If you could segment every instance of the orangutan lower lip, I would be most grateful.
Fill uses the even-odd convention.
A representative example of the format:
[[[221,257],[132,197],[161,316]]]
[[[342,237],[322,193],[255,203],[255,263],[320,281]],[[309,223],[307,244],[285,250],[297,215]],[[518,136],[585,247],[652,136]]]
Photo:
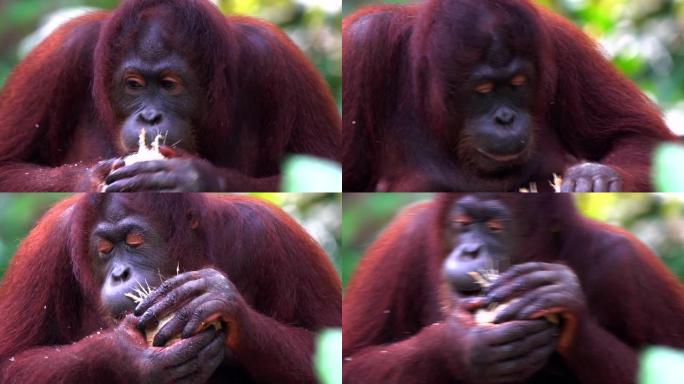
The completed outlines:
[[[517,153],[508,155],[503,155],[493,154],[484,150],[480,148],[476,148],[478,149],[476,150],[487,157],[499,162],[507,162],[515,160],[523,156],[523,155],[525,151],[523,150]]]

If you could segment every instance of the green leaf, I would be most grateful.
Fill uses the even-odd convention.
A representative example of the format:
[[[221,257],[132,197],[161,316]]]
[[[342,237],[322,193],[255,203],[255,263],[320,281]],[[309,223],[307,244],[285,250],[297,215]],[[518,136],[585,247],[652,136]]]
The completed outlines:
[[[654,182],[656,191],[669,192],[680,192],[684,191],[684,173],[680,167],[684,164],[684,146],[675,144],[662,144],[656,151],[654,162]]]
[[[684,370],[681,368],[684,367],[684,351],[680,351],[663,347],[652,347],[645,350],[640,357],[640,368],[638,378],[638,384],[679,384],[684,383]]]
[[[297,155],[289,157],[285,162],[283,168],[283,175],[282,192],[342,192],[342,170],[339,164],[331,161],[303,155]]]
[[[316,350],[314,358],[315,369],[321,383],[324,384],[342,384],[342,331],[338,328],[324,330],[318,337],[316,344]]]

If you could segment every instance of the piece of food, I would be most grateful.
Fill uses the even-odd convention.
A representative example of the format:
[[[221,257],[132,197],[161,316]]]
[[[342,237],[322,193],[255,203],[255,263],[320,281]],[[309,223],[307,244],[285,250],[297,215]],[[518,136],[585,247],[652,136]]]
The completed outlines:
[[[145,334],[146,340],[149,346],[153,345],[154,338],[161,328],[175,316],[175,313],[172,313],[167,316],[159,320],[158,324],[153,327],[149,327],[145,329]],[[153,289],[148,285],[143,286],[139,281],[138,284],[139,287],[133,292],[126,293],[124,296],[132,300],[137,304],[141,302],[152,293]],[[212,326],[218,331],[223,328],[221,321],[216,320],[204,325],[200,332],[205,330]],[[181,340],[180,334],[179,334],[168,340],[164,347],[167,347]]]
[[[507,307],[518,300],[517,298],[504,303],[493,303],[488,306],[489,307],[477,309],[474,313],[474,318],[476,323],[481,325],[484,324],[492,324],[498,314],[504,310]],[[469,274],[483,289],[488,287],[500,276],[498,272],[494,270],[488,270],[480,272],[478,271],[469,272]],[[559,322],[558,315],[554,314],[545,316],[545,318],[552,323],[556,324]]]
[[[519,192],[524,193],[538,193],[538,191],[537,186],[535,182],[530,182],[529,187],[530,188],[519,188]]]
[[[562,177],[554,173],[552,174],[553,178],[549,183],[557,194],[561,192]],[[529,188],[525,188],[523,187],[519,188],[519,192],[524,193],[538,193],[538,189],[535,182],[529,182]]]
[[[561,193],[562,177],[554,173],[553,176],[553,181],[548,183],[550,183],[556,193]]]
[[[159,149],[162,137],[159,133],[153,141],[150,146],[147,145],[146,140],[146,133],[145,129],[142,129],[139,136],[139,147],[137,152],[124,158],[125,165],[128,166],[133,164],[147,161],[160,160],[166,159],[166,157],[161,153]]]
[[[474,314],[475,322],[480,325],[485,324],[492,324],[494,321],[497,315],[513,302],[513,301],[501,304],[494,303],[487,308],[483,308],[476,310]]]

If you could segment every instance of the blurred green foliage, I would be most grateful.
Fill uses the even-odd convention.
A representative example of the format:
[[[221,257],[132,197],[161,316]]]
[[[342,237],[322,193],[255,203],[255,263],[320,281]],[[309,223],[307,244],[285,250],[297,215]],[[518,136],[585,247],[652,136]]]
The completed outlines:
[[[684,283],[684,194],[636,194],[622,193],[618,194],[592,193],[592,194],[575,194],[579,210],[588,217],[622,227],[633,233],[656,253]],[[342,247],[340,251],[342,258],[342,279],[345,286],[365,251],[391,219],[404,207],[415,202],[428,200],[431,194],[384,193],[364,194],[356,193],[343,195],[343,204]]]
[[[303,155],[296,155],[288,158],[283,165],[283,178],[281,190],[285,192],[306,192],[329,191],[342,191],[342,168],[340,164],[329,160]]]
[[[326,193],[309,193],[305,194],[283,193],[253,193],[252,196],[265,200],[280,207],[302,225],[313,238],[324,248],[339,271],[341,267],[341,261],[339,256],[341,215],[341,203],[340,194]],[[56,202],[70,195],[66,194],[36,193],[18,194],[2,193],[0,197],[0,281],[6,269],[8,264],[15,252],[18,245],[41,216]]]
[[[684,163],[684,146],[675,144],[663,144],[657,149],[654,161],[654,182],[656,191],[669,192],[679,192],[684,191],[684,174],[679,167]]]
[[[343,209],[341,238],[343,243],[340,252],[343,266],[341,270],[343,286],[348,282],[365,250],[377,236],[379,232],[401,208],[417,201],[428,200],[433,194],[385,193],[343,193]]]
[[[279,25],[298,44],[317,67],[330,85],[334,95],[339,100],[341,96],[341,13],[339,1],[319,0],[214,0],[226,14],[241,14],[259,17]],[[112,10],[118,4],[119,0],[0,0],[0,86],[4,83],[11,70],[21,59],[20,45],[24,39],[38,29],[47,16],[58,10],[75,7],[93,7]]]
[[[28,193],[24,194],[0,194],[0,279],[5,271],[9,262],[17,247],[30,228],[34,226],[41,215],[56,202],[69,195],[68,194],[48,193]]]
[[[679,384],[684,383],[684,370],[681,368],[684,367],[684,351],[680,351],[669,348],[661,347],[652,347],[647,349],[640,354],[640,367],[637,380],[639,384]]]
[[[637,82],[640,88],[653,98],[665,109],[676,108],[681,113],[683,105],[679,105],[684,98],[684,10],[684,1],[680,0],[596,0],[592,1],[546,0],[540,2],[552,9],[566,16],[592,36],[600,40],[606,52],[621,71]],[[673,126],[670,120],[672,128],[681,131],[682,126]]]
[[[411,2],[406,0],[383,0],[385,1],[379,0],[344,0],[342,3],[343,15],[345,16],[353,12],[360,7],[365,5],[374,4],[381,4],[379,3],[388,4],[398,4],[407,3]],[[415,3],[417,1],[411,1]]]
[[[535,0],[539,3],[565,16],[590,35],[599,40],[605,52],[616,66],[625,74],[636,82],[640,88],[659,104],[664,111],[668,126],[680,135],[684,135],[684,0]],[[408,3],[417,1],[397,0],[344,0],[343,14],[346,15],[364,5],[380,3]]]
[[[320,379],[321,384],[342,384],[342,330],[339,328],[325,330],[318,336],[316,344],[316,350],[314,358],[314,363],[316,371]]]
[[[684,195],[676,194],[620,193],[622,194],[595,193],[593,194],[577,194],[578,207],[588,217],[625,228],[635,235],[657,254],[674,273],[684,282]]]

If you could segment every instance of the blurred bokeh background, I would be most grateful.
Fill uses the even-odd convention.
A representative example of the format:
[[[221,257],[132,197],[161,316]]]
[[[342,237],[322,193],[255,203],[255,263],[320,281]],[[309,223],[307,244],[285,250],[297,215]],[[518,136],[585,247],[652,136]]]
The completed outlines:
[[[684,0],[533,0],[567,17],[600,42],[607,56],[623,73],[635,81],[643,91],[647,94],[663,109],[666,120],[671,129],[680,135],[684,135]],[[412,1],[400,0],[343,0],[343,14],[348,15],[360,6],[376,3],[406,3]]]
[[[591,194],[576,194],[575,198],[581,212],[591,218],[622,227],[633,233],[655,252],[676,275],[684,282],[684,194],[593,193]],[[343,201],[342,247],[340,253],[342,260],[342,279],[345,286],[366,249],[401,208],[419,201],[428,201],[432,194],[380,193],[352,193],[344,194]]]
[[[280,207],[302,225],[306,230],[325,250],[340,272],[341,260],[339,256],[341,216],[341,194],[329,193],[256,193],[250,195],[270,202]],[[18,194],[2,193],[0,197],[0,282],[17,247],[42,215],[56,202],[70,195],[53,193],[30,193]],[[317,338],[314,359],[315,368],[320,384],[338,384],[342,382],[341,352],[342,334],[340,329],[334,328],[322,331]]]
[[[290,36],[315,64],[328,82],[337,100],[341,97],[341,0],[212,0],[227,14],[239,14],[256,16],[277,24]],[[120,0],[0,0],[0,88],[4,82],[12,68],[42,39],[62,21],[93,9],[114,9]]]
[[[283,193],[256,193],[251,195],[274,203],[296,219],[319,244],[324,248],[339,271],[341,267],[341,260],[339,256],[340,243],[341,209],[341,195],[330,193],[309,193],[305,194]],[[57,201],[61,200],[70,194],[44,193],[14,194],[5,193],[0,195],[0,281],[6,269],[8,264],[18,245],[41,216]]]

